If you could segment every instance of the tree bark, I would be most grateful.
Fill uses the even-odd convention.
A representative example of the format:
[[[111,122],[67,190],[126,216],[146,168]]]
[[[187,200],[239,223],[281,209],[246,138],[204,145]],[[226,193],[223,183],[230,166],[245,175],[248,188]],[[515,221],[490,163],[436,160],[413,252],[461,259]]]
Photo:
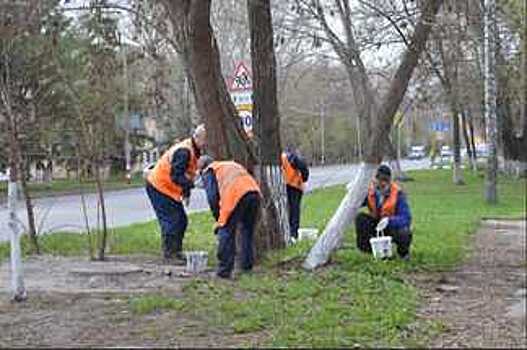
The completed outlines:
[[[211,0],[163,0],[162,4],[169,15],[178,47],[190,79],[198,111],[204,119],[207,130],[208,145],[211,155],[218,159],[233,159],[242,164],[254,175],[260,177],[260,185],[265,198],[265,203],[262,207],[261,217],[263,228],[258,229],[257,238],[258,256],[266,249],[283,245],[283,226],[279,218],[284,216],[284,193],[278,193],[275,188],[283,180],[277,175],[280,149],[278,109],[276,103],[276,82],[274,57],[264,57],[264,55],[274,55],[272,42],[261,41],[266,38],[262,37],[258,50],[264,50],[257,54],[259,61],[268,66],[256,68],[255,75],[256,113],[266,117],[259,118],[264,128],[262,132],[270,133],[260,139],[270,138],[265,145],[265,158],[270,166],[255,167],[259,161],[254,142],[250,140],[241,126],[237,112],[228,92],[222,73],[219,52],[214,33],[210,23],[210,10]],[[271,16],[264,13],[262,25],[270,26]]]
[[[475,149],[471,140],[471,135],[470,137],[468,128],[467,124],[468,122],[467,118],[467,114],[465,110],[462,110],[461,113],[462,129],[465,143],[467,151],[467,155],[469,159],[470,164],[473,170],[476,170],[475,155]],[[471,130],[472,134],[472,138],[473,136],[473,129]]]
[[[100,166],[98,161],[95,165],[95,177],[97,190],[98,200],[101,209],[102,225],[102,236],[100,237],[98,255],[98,260],[103,261],[105,260],[105,254],[107,238],[108,233],[107,226],[106,208],[105,204],[104,195],[104,191],[100,171]]]
[[[18,183],[20,156],[20,151],[19,149],[14,116],[5,95],[4,94],[3,98],[7,113],[9,138],[10,142],[9,151],[9,166],[10,170],[8,186],[8,208],[9,218],[8,225],[11,230],[10,243],[11,273],[12,300],[19,302],[27,299],[27,294],[24,283],[23,270],[21,255],[21,248],[20,241],[23,231],[21,223],[17,215],[18,189]]]
[[[443,2],[442,0],[428,0],[424,6],[422,14],[399,66],[391,83],[387,94],[381,106],[366,148],[366,164],[362,164],[354,182],[348,185],[348,191],[323,233],[311,250],[303,265],[305,269],[311,270],[327,262],[331,253],[341,245],[344,232],[356,215],[367,193],[368,183],[371,179],[377,166],[382,160],[386,148],[378,145],[384,144],[388,138],[393,122],[393,118],[406,92],[407,87],[420,56],[425,47],[426,43],[437,13]]]
[[[277,94],[276,65],[276,59],[274,51],[274,46],[271,7],[270,0],[247,0],[248,17],[250,32],[254,98],[253,119],[253,126],[255,130],[257,154],[260,164],[257,174],[261,181],[264,198],[263,208],[269,208],[261,222],[266,224],[259,228],[257,235],[257,251],[283,247],[289,233],[289,225],[287,208],[285,184],[283,180],[280,157],[281,153],[280,122]],[[261,238],[270,235],[269,240]],[[270,243],[267,247],[260,245]]]
[[[462,165],[461,162],[461,154],[460,150],[461,146],[460,134],[459,121],[459,109],[457,103],[453,103],[451,107],[453,128],[452,126],[453,134],[453,156],[454,160],[453,165],[453,183],[456,185],[464,185]]]
[[[221,70],[219,51],[210,21],[210,10],[211,0],[163,0],[162,3],[169,15],[180,54],[186,67],[186,71],[190,76],[191,83],[198,111],[203,118],[207,129],[208,149],[213,157],[220,159],[233,159],[244,165],[251,171],[256,163],[256,159],[252,145],[240,124],[237,112],[228,92]]]
[[[20,183],[25,202],[28,222],[28,234],[31,246],[31,253],[40,254],[40,248],[38,243],[38,239],[37,235],[35,222],[34,209],[28,187],[26,179],[26,173],[27,172],[23,171],[20,177]],[[28,169],[25,165],[29,162],[21,162],[24,163],[24,169]]]
[[[498,200],[497,187],[497,136],[496,99],[496,42],[496,35],[495,0],[485,0],[485,28],[484,32],[485,54],[485,113],[487,141],[489,152],[487,162],[485,184],[485,198],[488,204],[497,204]]]

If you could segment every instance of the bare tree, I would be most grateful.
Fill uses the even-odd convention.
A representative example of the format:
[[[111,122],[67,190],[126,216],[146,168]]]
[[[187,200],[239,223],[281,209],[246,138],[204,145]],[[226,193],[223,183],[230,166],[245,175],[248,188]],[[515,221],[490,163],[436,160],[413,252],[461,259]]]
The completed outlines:
[[[282,237],[274,235],[269,235],[270,240],[279,239],[275,242],[269,242],[268,247],[279,247],[283,245],[285,236],[289,233],[285,184],[283,180],[280,158],[281,153],[280,126],[277,93],[276,60],[274,50],[274,41],[270,0],[247,0],[250,33],[254,94],[254,107],[253,116],[257,140],[256,144],[259,163],[259,177],[262,181],[265,201],[263,206],[270,209],[263,212],[272,217],[264,220],[275,224],[269,228],[285,233]]]
[[[171,23],[177,51],[181,55],[192,86],[197,108],[200,114],[204,119],[207,129],[208,145],[213,156],[218,159],[233,159],[243,164],[254,173],[255,165],[260,164],[255,147],[255,142],[250,140],[241,127],[236,110],[227,90],[221,67],[219,49],[210,20],[211,0],[181,0],[179,1],[162,1]],[[282,232],[284,228],[279,219],[284,215],[277,215],[282,210],[270,197],[264,200],[270,206],[262,208],[265,212],[260,223],[256,239],[259,248],[258,255],[267,249],[282,246],[287,232]],[[266,103],[276,103],[276,82],[272,82],[268,85],[262,81],[262,85],[258,83],[257,89],[262,89],[257,98],[256,105],[265,112],[268,107],[271,114],[261,119],[265,126],[270,125],[274,127],[280,126],[275,120],[278,116],[276,106],[259,106],[260,99]],[[268,186],[265,179],[260,179],[265,197],[272,195],[272,191],[264,189]],[[263,47],[257,46],[258,50],[272,48],[272,40],[270,47],[266,42]],[[273,69],[272,62],[266,59],[269,69]],[[280,141],[278,135],[274,140]],[[277,135],[277,131],[273,131],[273,135]],[[280,147],[278,142],[274,147]],[[274,163],[279,159],[274,160],[269,156]],[[269,50],[264,53],[269,54]]]
[[[377,117],[365,150],[365,162],[361,167],[353,182],[348,185],[348,191],[336,212],[326,227],[322,235],[311,250],[303,265],[307,269],[313,269],[327,262],[331,253],[340,246],[344,231],[352,221],[366,196],[368,183],[372,177],[378,163],[383,159],[384,147],[377,147],[384,142],[388,137],[393,122],[393,118],[403,98],[412,75],[421,54],[425,48],[427,40],[436,16],[442,4],[441,0],[429,0],[423,3],[421,16],[402,58],[401,62],[392,80],[388,91],[380,105]]]

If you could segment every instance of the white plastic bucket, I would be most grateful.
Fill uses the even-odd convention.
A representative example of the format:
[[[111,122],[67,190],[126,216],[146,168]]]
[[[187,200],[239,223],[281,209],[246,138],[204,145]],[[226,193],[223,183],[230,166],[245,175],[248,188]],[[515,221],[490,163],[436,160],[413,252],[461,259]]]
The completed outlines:
[[[205,251],[191,251],[185,252],[186,258],[186,272],[196,274],[202,272],[206,269],[208,260],[208,253]]]
[[[375,260],[376,259],[384,259],[392,257],[392,237],[388,236],[382,236],[380,237],[375,237],[370,239],[370,243]]]
[[[298,236],[299,240],[307,240],[305,239],[313,240],[317,238],[319,230],[315,228],[300,228],[298,231]]]

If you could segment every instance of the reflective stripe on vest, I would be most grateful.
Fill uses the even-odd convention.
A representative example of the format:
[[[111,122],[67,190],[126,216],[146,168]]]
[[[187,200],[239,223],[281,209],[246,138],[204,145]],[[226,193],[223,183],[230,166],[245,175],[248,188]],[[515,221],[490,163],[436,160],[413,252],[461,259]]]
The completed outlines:
[[[302,191],[304,190],[304,183],[302,177],[301,172],[293,167],[289,161],[286,153],[282,153],[281,160],[284,177],[286,184],[290,186],[298,189]]]
[[[219,206],[220,208],[220,212],[218,220],[218,224],[221,228],[226,225],[234,209],[243,196],[249,192],[256,192],[260,193],[260,189],[256,181],[247,171],[243,166],[233,161],[215,161],[210,166],[213,170],[217,180],[220,200]]]
[[[183,198],[183,189],[177,184],[173,182],[171,177],[172,159],[175,152],[180,149],[187,149],[190,153],[190,159],[186,171],[186,176],[189,180],[194,181],[197,171],[197,158],[192,143],[192,139],[189,138],[173,146],[165,152],[156,164],[154,168],[148,177],[148,182],[160,192],[172,198],[177,201],[181,202]]]
[[[376,203],[375,185],[371,182],[368,192],[368,206],[370,213],[373,217],[378,218],[387,217],[395,215],[397,200],[399,192],[399,187],[396,183],[392,182],[390,188],[390,193],[388,197],[384,202],[379,213]]]

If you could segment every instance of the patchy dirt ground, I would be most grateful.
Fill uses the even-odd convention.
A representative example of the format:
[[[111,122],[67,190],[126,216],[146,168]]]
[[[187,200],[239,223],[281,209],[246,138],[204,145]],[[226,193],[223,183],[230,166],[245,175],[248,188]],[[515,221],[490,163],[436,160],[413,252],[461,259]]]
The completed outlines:
[[[76,258],[36,257],[25,262],[25,279],[31,297],[26,303],[12,304],[8,300],[9,265],[2,264],[0,270],[0,347],[66,347],[94,347],[109,346],[132,347],[235,347],[262,344],[267,334],[234,334],[232,330],[209,326],[208,320],[191,312],[165,311],[142,315],[133,314],[129,305],[130,296],[153,293],[176,297],[181,296],[183,286],[191,280],[182,267],[165,266],[156,258],[135,256],[131,257],[115,257],[104,263],[92,262]],[[471,256],[464,265],[450,272],[412,276],[412,280],[422,291],[426,301],[419,313],[421,319],[440,320],[445,327],[445,332],[429,343],[429,347],[480,347],[527,348],[526,319],[526,304],[527,273],[525,221],[486,221],[474,238]],[[203,278],[212,278],[210,272],[205,272]]]
[[[153,293],[176,297],[181,295],[182,287],[192,279],[184,271],[184,267],[162,265],[158,258],[146,257],[114,257],[103,263],[84,260],[77,258],[33,257],[25,262],[25,280],[30,294],[27,303],[9,303],[8,288],[4,282],[9,281],[8,263],[0,266],[0,312],[0,347],[62,347],[66,346],[81,347],[95,346],[144,347],[176,347],[247,346],[259,335],[253,335],[249,340],[247,336],[234,334],[229,330],[209,327],[207,321],[189,313],[184,314],[174,311],[155,312],[147,315],[132,314],[129,302],[131,296]],[[208,271],[199,277],[212,278]]]
[[[527,273],[526,246],[526,221],[499,221],[489,220],[484,222],[475,237],[471,255],[466,263],[453,272],[416,276],[417,284],[423,289],[427,303],[420,311],[420,316],[426,319],[440,320],[447,329],[428,346],[434,347],[505,348],[527,348],[526,303]]]

